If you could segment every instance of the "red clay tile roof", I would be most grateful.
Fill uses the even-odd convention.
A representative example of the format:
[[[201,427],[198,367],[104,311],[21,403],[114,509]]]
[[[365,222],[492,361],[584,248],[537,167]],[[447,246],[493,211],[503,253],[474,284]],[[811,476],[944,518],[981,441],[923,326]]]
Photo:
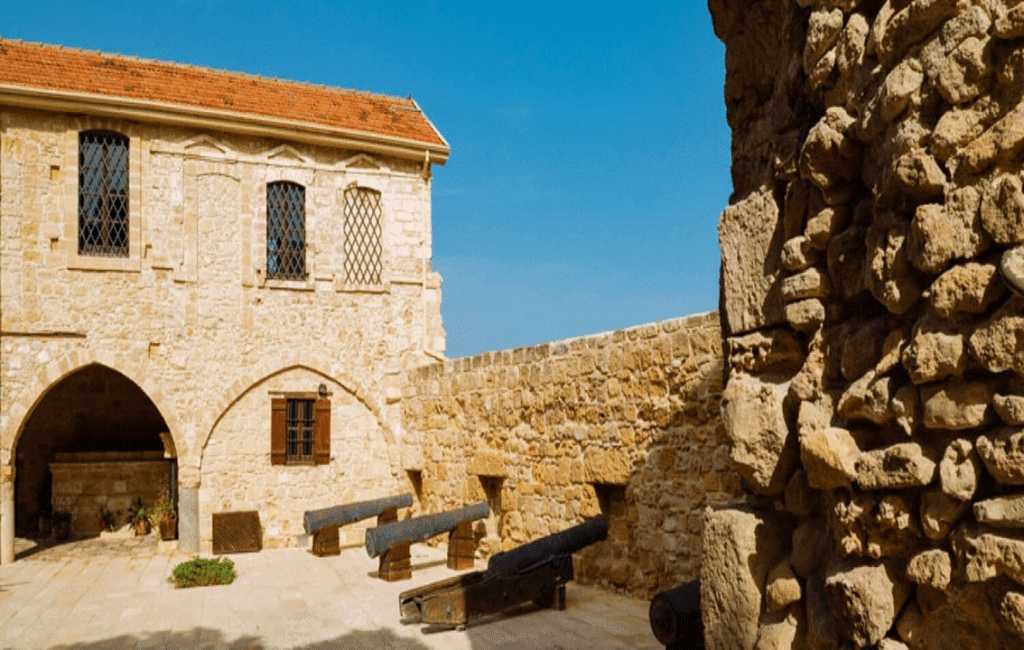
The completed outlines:
[[[0,38],[0,83],[33,88],[77,92],[182,105],[305,122],[324,126],[406,139],[447,148],[447,144],[415,103],[409,99],[164,62]]]

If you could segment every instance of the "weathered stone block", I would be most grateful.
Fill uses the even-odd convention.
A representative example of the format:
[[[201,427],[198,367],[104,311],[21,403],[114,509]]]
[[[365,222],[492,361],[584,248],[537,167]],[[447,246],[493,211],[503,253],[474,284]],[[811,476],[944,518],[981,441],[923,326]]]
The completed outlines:
[[[588,449],[584,456],[584,473],[587,482],[615,485],[625,485],[629,482],[629,478],[632,471],[632,464],[628,453],[623,450],[612,450]]]
[[[844,180],[856,180],[859,176],[859,167],[861,152],[859,144],[846,133],[855,121],[842,108],[832,107],[827,110],[825,116],[812,127],[805,140],[800,153],[799,164],[801,175],[810,180],[819,188],[829,188],[838,182]]]
[[[970,500],[975,493],[982,470],[981,462],[971,442],[966,439],[958,439],[953,441],[947,446],[939,466],[940,485],[943,492],[951,497],[961,500]]]
[[[953,376],[960,376],[967,367],[968,359],[965,337],[947,321],[928,311],[915,325],[909,343],[902,352],[901,361],[915,384],[919,384],[936,381]]]
[[[979,436],[976,442],[976,448],[989,473],[1000,483],[1012,485],[1024,485],[1024,429],[1017,427],[1008,427],[994,433]]]
[[[1020,494],[1011,496],[999,497],[974,503],[974,514],[978,522],[1001,528],[1024,528],[1024,495]]]
[[[769,570],[776,564],[781,553],[781,528],[775,519],[748,509],[736,508],[705,511],[700,577],[701,585],[701,612],[705,633],[705,645],[708,650],[753,650],[757,639],[759,617],[762,607],[762,593]]]
[[[800,584],[788,560],[784,560],[771,570],[768,575],[765,589],[766,611],[773,612],[778,611],[801,599],[802,591]]]
[[[1001,419],[1006,423],[1012,425],[1019,425],[1024,424],[1024,396],[1016,395],[1001,395],[997,394],[993,396],[993,406]]]
[[[923,423],[926,428],[960,430],[978,427],[996,420],[992,403],[995,387],[994,382],[968,382],[961,380],[953,380],[937,385],[921,387],[921,397],[923,405]]]
[[[830,289],[828,276],[820,270],[812,267],[801,272],[784,278],[781,283],[781,297],[786,302],[791,302],[808,298],[823,298],[828,296]]]
[[[825,581],[825,594],[840,631],[860,648],[878,643],[892,626],[911,592],[909,585],[892,564],[877,562],[869,564],[856,565],[846,564],[830,570]]]
[[[865,238],[867,257],[866,278],[868,287],[874,297],[893,314],[904,314],[921,298],[921,288],[911,268],[908,249],[909,223],[892,215],[876,219],[868,229]]]
[[[878,489],[896,489],[926,486],[934,480],[936,473],[936,463],[918,443],[901,443],[882,449],[862,452],[857,463],[857,483],[863,489],[871,490]]]
[[[788,385],[768,383],[753,377],[738,374],[730,378],[722,397],[722,419],[731,443],[730,454],[737,471],[753,490],[759,493],[773,495],[781,493],[796,464],[796,436],[791,440],[783,409],[783,403]]]
[[[809,298],[785,305],[784,311],[786,319],[795,330],[803,332],[812,332],[821,326],[825,319],[826,315],[824,304],[816,298]]]
[[[744,201],[726,208],[719,221],[719,239],[722,252],[722,268],[724,293],[722,306],[731,334],[739,334],[780,323],[784,318],[778,284],[781,278],[780,253],[784,238],[779,217],[779,208],[768,188],[747,197]]]
[[[802,364],[804,357],[803,345],[791,331],[783,329],[771,329],[729,338],[729,360],[732,366],[750,373],[757,373],[769,371],[777,371],[794,370]]]
[[[1015,174],[1006,174],[995,180],[983,195],[980,207],[980,215],[983,226],[996,243],[1012,245],[1024,242],[1024,194],[1020,177]]]
[[[929,299],[937,314],[944,319],[958,314],[973,314],[984,313],[991,305],[1005,294],[1005,288],[1001,282],[995,265],[970,262],[951,268],[942,274],[928,289]]]
[[[850,485],[857,477],[857,463],[860,456],[860,451],[855,440],[848,430],[833,427],[829,428],[801,432],[799,439],[800,443],[800,455],[809,486],[819,489],[831,489]]]
[[[1024,346],[1018,346],[1016,342],[1024,337],[1024,298],[1013,296],[1002,305],[987,321],[980,325],[968,339],[969,351],[988,371],[997,373],[1012,369],[1019,375],[1024,376]]]
[[[952,563],[949,553],[941,549],[931,549],[919,553],[910,559],[907,565],[907,577],[915,583],[926,585],[939,589],[945,588],[950,582],[952,570]]]

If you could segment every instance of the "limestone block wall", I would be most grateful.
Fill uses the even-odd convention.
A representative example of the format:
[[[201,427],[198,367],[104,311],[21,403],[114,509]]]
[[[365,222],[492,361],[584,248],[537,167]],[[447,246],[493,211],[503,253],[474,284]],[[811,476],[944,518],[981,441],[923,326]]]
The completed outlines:
[[[200,520],[200,549],[209,553],[212,548],[212,514],[219,512],[258,510],[263,531],[265,548],[290,547],[304,542],[303,515],[305,511],[376,498],[405,491],[404,480],[399,490],[399,477],[392,474],[387,441],[382,428],[373,412],[343,386],[305,369],[292,369],[277,374],[255,385],[230,407],[214,428],[203,455],[199,496],[203,514]],[[331,462],[323,465],[269,465],[269,435],[271,414],[268,397],[316,387],[325,384],[331,405]],[[344,543],[362,543],[365,528],[374,523],[370,520],[344,527]]]
[[[1024,4],[1010,0],[816,0],[736,2],[710,0],[715,32],[726,44],[725,104],[733,135],[733,198],[720,219],[726,352],[729,375],[723,395],[723,416],[733,462],[749,497],[746,507],[714,510],[705,524],[702,607],[709,648],[1020,648],[1024,643],[1024,390],[1022,281],[1024,130]]]
[[[403,464],[419,494],[418,512],[439,512],[487,499],[493,514],[476,529],[484,555],[505,550],[603,514],[610,523],[609,539],[578,554],[577,578],[644,596],[697,577],[703,507],[735,499],[740,485],[729,464],[719,412],[722,376],[720,330],[716,312],[535,346],[446,361],[410,372],[402,404],[407,441],[419,447],[404,450]]]
[[[127,509],[139,498],[145,507],[151,507],[161,498],[167,498],[169,494],[169,461],[163,459],[161,452],[59,453],[50,467],[53,478],[52,504],[53,512],[62,511],[71,513],[71,533],[76,536],[97,535],[101,530],[100,511],[104,509],[114,514],[118,526],[127,521]]]
[[[208,527],[212,508],[225,505],[207,492],[197,501],[201,480],[225,482],[200,467],[219,454],[205,450],[210,439],[221,450],[237,423],[226,414],[271,377],[300,367],[318,377],[286,390],[315,391],[321,381],[361,402],[374,419],[389,452],[386,461],[371,468],[382,485],[400,475],[401,414],[399,404],[403,371],[441,357],[445,346],[440,317],[440,276],[431,271],[430,180],[422,162],[192,128],[0,107],[0,404],[0,502],[12,504],[1,529],[11,531],[18,450],[71,451],[24,438],[25,432],[46,433],[32,418],[48,418],[42,398],[63,381],[95,363],[107,367],[141,389],[167,425],[169,450],[178,457],[180,495],[193,510],[178,523],[186,549],[198,539],[199,522]],[[90,129],[112,130],[129,137],[130,242],[128,258],[102,258],[77,255],[78,133]],[[266,279],[266,184],[277,181],[291,181],[306,187],[306,281]],[[381,192],[383,272],[379,285],[352,284],[347,275],[344,236],[345,192],[354,186]],[[249,417],[253,426],[265,427],[270,397],[265,392]],[[271,479],[268,441],[262,471]],[[319,489],[303,481],[311,500]],[[230,502],[253,499],[232,494]],[[302,501],[297,486],[290,498]]]

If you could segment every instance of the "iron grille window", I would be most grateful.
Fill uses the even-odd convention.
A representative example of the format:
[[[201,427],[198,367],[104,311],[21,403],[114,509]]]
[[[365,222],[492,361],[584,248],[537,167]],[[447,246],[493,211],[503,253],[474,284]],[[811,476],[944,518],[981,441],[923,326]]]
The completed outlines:
[[[129,177],[128,172],[129,141],[127,137],[114,132],[96,131],[80,132],[79,141],[79,183],[78,254],[105,257],[129,257]]]
[[[305,188],[300,185],[289,182],[276,182],[267,184],[267,277],[273,279],[302,280],[306,278],[305,261]]]
[[[355,187],[345,192],[345,245],[346,255],[345,264],[346,282],[353,284],[380,284],[382,275],[382,215],[380,193],[370,189]]]
[[[314,443],[314,399],[288,399],[286,424],[287,438],[287,463],[314,463],[313,451]]]

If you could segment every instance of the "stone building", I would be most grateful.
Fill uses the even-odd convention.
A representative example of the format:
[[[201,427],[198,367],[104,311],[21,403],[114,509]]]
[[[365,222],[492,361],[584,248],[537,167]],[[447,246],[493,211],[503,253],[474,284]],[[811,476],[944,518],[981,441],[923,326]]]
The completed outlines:
[[[71,511],[75,531],[98,531],[100,509],[122,510],[136,497],[148,502],[163,494],[178,500],[180,547],[190,551],[211,549],[211,513],[258,509],[267,546],[293,545],[302,531],[303,510],[406,489],[402,463],[401,377],[404,370],[443,358],[439,275],[431,271],[431,166],[446,163],[450,147],[412,99],[377,95],[181,65],[0,39],[0,509],[0,562],[12,562],[14,531],[30,530],[49,508]]]

